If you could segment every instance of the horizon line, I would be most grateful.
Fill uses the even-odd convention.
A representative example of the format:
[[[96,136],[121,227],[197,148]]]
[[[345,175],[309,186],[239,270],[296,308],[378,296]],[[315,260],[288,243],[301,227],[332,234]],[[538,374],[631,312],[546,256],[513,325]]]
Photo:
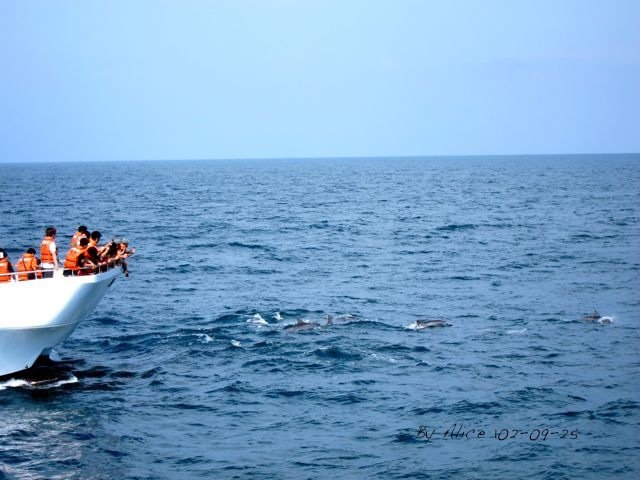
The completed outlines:
[[[115,159],[69,160],[36,160],[10,161],[4,162],[0,160],[0,164],[26,164],[89,163],[114,163],[137,162],[188,162],[241,161],[272,161],[276,160],[283,161],[326,160],[355,160],[412,159],[449,158],[453,159],[464,158],[477,158],[534,157],[565,157],[609,155],[614,156],[629,156],[640,155],[640,152],[613,152],[569,153],[528,153],[506,154],[451,154],[439,155],[435,154],[417,155],[380,155],[372,156],[360,155],[338,156],[300,156],[272,157],[219,157],[169,158]]]

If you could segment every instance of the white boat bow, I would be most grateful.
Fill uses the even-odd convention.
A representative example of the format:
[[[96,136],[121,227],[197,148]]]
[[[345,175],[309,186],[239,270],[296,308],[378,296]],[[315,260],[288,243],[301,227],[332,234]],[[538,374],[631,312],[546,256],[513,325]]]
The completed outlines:
[[[51,349],[66,339],[75,329],[80,322],[89,315],[122,271],[118,266],[101,273],[91,275],[63,277],[60,269],[53,278],[6,282],[0,285],[0,377],[29,368],[40,355],[48,354]]]

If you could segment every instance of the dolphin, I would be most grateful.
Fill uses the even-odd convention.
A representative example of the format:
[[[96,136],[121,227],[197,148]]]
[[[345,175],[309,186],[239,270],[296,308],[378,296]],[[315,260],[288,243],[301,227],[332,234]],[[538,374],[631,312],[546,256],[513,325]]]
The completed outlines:
[[[296,333],[301,331],[305,331],[312,330],[320,326],[320,324],[313,322],[307,322],[299,319],[296,324],[291,325],[285,328],[285,331],[292,333]]]
[[[415,321],[415,329],[421,329],[432,328],[452,326],[445,321],[438,319],[420,319]]]
[[[594,309],[593,313],[583,315],[582,319],[583,321],[592,322],[597,322],[602,316]]]
[[[613,323],[613,319],[608,316],[603,316],[598,313],[597,310],[594,310],[593,313],[583,315],[582,320],[586,322],[591,322],[598,323],[602,325],[608,325]]]

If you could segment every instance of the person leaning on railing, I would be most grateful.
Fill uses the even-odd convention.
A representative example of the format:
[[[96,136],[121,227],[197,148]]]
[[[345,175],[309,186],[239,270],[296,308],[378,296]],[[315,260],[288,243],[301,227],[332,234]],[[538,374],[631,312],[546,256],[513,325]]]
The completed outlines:
[[[108,266],[112,265],[114,260],[117,256],[117,251],[118,247],[115,240],[111,240],[99,250],[100,254],[100,258],[102,262],[105,262]]]
[[[77,246],[70,249],[65,260],[63,276],[82,275],[88,275],[98,273],[97,269],[99,262],[99,258],[95,247],[89,247],[89,239],[85,237],[81,237]]]
[[[36,252],[34,248],[29,248],[17,262],[17,269],[19,273],[18,277],[18,281],[33,280],[37,278],[41,278],[41,273],[35,273],[39,270],[40,260],[35,256]]]
[[[95,247],[87,247],[80,256],[78,260],[78,268],[77,275],[83,276],[87,275],[91,275],[99,273],[98,266],[98,262],[99,262]]]
[[[128,269],[128,265],[126,259],[135,253],[135,247],[129,250],[128,247],[128,242],[127,238],[119,239],[117,257],[122,267],[122,271],[127,278],[129,274]]]
[[[12,277],[10,274],[14,272],[13,268],[6,252],[4,249],[0,249],[0,283],[7,282],[11,281]]]
[[[89,245],[89,246],[84,253],[81,260],[81,265],[82,269],[80,271],[80,275],[86,275],[100,272],[100,257],[97,248],[94,246]]]
[[[94,247],[98,250],[99,254],[103,248],[99,244],[100,241],[102,236],[100,232],[98,231],[94,231],[90,233],[89,242],[89,247]]]
[[[88,239],[85,237],[81,237],[78,242],[78,245],[70,248],[65,259],[63,275],[66,276],[70,276],[76,274],[80,267],[80,258],[84,253],[88,247]]]

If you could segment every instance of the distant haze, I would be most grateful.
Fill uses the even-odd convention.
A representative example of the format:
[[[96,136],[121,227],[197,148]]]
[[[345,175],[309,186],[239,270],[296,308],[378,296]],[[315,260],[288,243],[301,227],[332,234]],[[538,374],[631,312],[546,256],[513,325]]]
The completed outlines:
[[[0,11],[0,162],[244,158],[640,152],[640,3],[636,0],[589,1],[585,0],[469,0],[461,1],[395,0],[238,0],[196,1],[127,1],[3,2]]]

